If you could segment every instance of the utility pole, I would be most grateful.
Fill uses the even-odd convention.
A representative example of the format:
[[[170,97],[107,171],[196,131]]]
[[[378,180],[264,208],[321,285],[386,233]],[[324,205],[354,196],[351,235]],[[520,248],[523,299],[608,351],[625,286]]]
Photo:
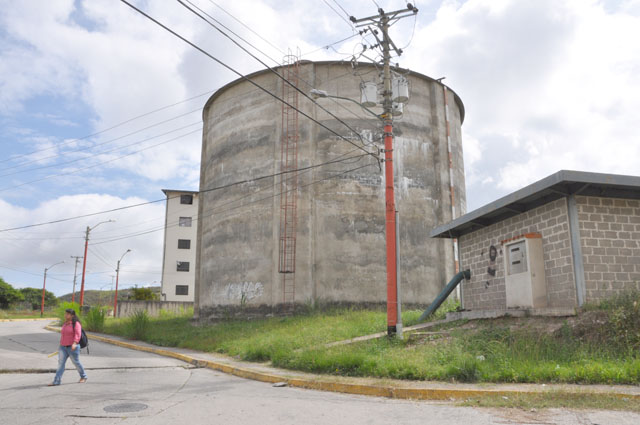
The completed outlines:
[[[76,277],[77,279],[77,269],[78,263],[81,258],[84,258],[81,256],[71,256],[69,257],[75,259],[74,272],[73,288],[72,295],[72,303],[76,302],[75,301]]]
[[[47,271],[55,266],[59,264],[63,264],[65,262],[63,261],[56,263],[44,269],[43,290],[42,290],[41,311],[41,317],[43,317],[45,300],[45,295],[46,281]]]
[[[390,25],[400,19],[417,14],[418,9],[408,2],[406,9],[385,13],[382,8],[378,8],[378,15],[357,19],[353,16],[349,18],[358,27],[374,24],[382,31],[382,40],[372,31],[383,51],[383,110],[384,129],[385,197],[386,247],[387,297],[387,332],[389,336],[395,336],[397,331],[398,315],[397,276],[397,259],[396,216],[393,163],[393,115],[392,82],[390,62],[392,48],[399,57],[403,51],[395,46],[388,33]]]
[[[80,305],[80,309],[81,311],[84,304],[84,298],[85,278],[87,258],[88,244],[90,231],[94,229],[101,224],[111,222],[115,222],[115,220],[108,220],[99,223],[92,227],[87,226],[85,236],[85,244],[83,261],[82,278],[81,282]]]
[[[117,263],[116,274],[116,286],[114,300],[114,318],[117,317],[117,308],[118,288],[119,273],[120,267],[120,263],[121,261],[127,253],[132,252],[130,251],[132,250],[128,249],[127,250],[121,257],[118,261]]]

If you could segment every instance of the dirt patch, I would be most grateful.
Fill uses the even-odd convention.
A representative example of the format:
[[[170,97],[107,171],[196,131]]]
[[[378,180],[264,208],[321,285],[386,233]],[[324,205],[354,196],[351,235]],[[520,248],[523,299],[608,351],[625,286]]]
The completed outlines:
[[[449,340],[452,333],[462,333],[468,335],[473,335],[479,332],[494,329],[507,329],[511,332],[520,332],[552,335],[559,338],[572,337],[587,341],[600,341],[605,333],[608,320],[606,311],[587,311],[576,316],[564,317],[504,317],[493,319],[472,320],[461,322],[454,322],[441,326],[434,332],[415,332],[410,334],[409,345],[436,344]]]

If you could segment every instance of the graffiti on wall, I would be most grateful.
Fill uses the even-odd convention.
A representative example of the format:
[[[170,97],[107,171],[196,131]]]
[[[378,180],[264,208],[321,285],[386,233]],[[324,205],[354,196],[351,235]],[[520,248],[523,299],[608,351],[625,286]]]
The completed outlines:
[[[263,295],[264,291],[264,285],[260,282],[242,282],[238,283],[230,283],[225,286],[224,294],[228,301],[239,301],[242,303],[246,302]]]

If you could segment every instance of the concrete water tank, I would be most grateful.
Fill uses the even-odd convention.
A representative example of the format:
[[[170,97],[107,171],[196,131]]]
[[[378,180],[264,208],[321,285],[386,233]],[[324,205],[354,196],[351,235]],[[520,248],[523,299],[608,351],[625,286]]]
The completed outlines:
[[[282,104],[243,79],[227,84],[211,96],[203,110],[204,127],[201,165],[196,290],[196,316],[203,318],[228,314],[230,310],[247,314],[268,314],[280,311],[283,303],[283,276],[279,271],[280,177],[252,181],[257,177],[281,172]],[[353,158],[298,173],[295,286],[295,304],[318,302],[330,304],[384,304],[386,300],[385,227],[385,175],[370,156],[355,157],[363,152],[312,121],[299,114],[298,168],[340,159]],[[422,74],[402,70],[411,86],[410,102],[405,104],[402,119],[394,122],[394,160],[397,207],[400,213],[400,261],[403,304],[425,304],[432,301],[454,273],[452,240],[428,238],[431,228],[451,220],[450,179],[447,146],[444,91],[442,84]],[[299,96],[299,109],[356,144],[373,152],[382,147],[383,132],[382,123],[355,103],[339,99],[322,98],[317,101],[356,131],[351,130],[307,99]],[[353,70],[350,63],[304,61],[299,63],[300,89],[308,93],[314,87],[332,95],[360,100],[360,82],[375,79],[378,72],[373,65],[361,63]],[[464,213],[466,208],[461,136],[461,124],[464,118],[463,104],[457,95],[448,88],[448,98],[456,211]],[[269,71],[265,70],[249,75],[252,80],[281,97],[282,81]],[[244,179],[250,182],[215,190]]]

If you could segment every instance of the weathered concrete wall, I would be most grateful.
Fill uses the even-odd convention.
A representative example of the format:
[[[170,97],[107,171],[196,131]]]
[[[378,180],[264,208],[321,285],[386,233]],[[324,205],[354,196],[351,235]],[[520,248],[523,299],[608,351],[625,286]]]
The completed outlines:
[[[118,301],[118,313],[117,317],[128,317],[139,311],[146,311],[151,316],[159,316],[161,311],[163,311],[175,314],[182,314],[190,308],[194,307],[194,302],[180,302],[144,301]]]
[[[632,200],[577,196],[576,201],[578,212],[581,245],[585,274],[585,301],[590,302],[609,297],[619,292],[629,290],[640,290],[640,201]]]
[[[278,272],[278,243],[280,212],[280,179],[272,178],[216,190],[210,190],[237,181],[280,172],[281,103],[242,80],[223,88],[213,95],[205,107],[201,172],[198,268],[196,283],[197,315],[205,317],[224,307],[277,307],[283,300],[282,276]],[[386,301],[384,177],[376,161],[360,150],[299,114],[300,132],[298,168],[338,159],[352,159],[299,173],[296,273],[296,303],[313,301],[359,303]],[[410,74],[411,97],[403,118],[394,123],[395,143],[394,150],[397,207],[400,212],[400,242],[403,301],[417,303],[429,303],[453,274],[453,257],[451,241],[429,239],[430,228],[450,220],[449,178],[442,84],[423,76]],[[372,66],[362,65],[355,76],[348,65],[331,63],[302,63],[300,88],[307,92],[312,88],[325,90],[333,95],[359,99],[361,77],[372,81],[377,74]],[[321,104],[358,132],[373,151],[382,145],[382,124],[355,105],[341,100],[320,99]],[[450,91],[449,99],[458,211],[465,209],[464,182],[460,128],[462,116],[461,104]],[[362,147],[360,137],[300,95],[300,109]],[[282,92],[282,82],[271,73],[261,72],[250,77],[257,83],[278,94]]]
[[[568,218],[566,197],[557,200],[463,236],[460,239],[461,269],[471,269],[471,280],[462,282],[462,297],[464,301],[464,308],[469,310],[482,309],[506,309],[504,262],[502,241],[524,234],[537,232],[542,235],[547,297],[549,307],[576,307],[576,293]],[[498,256],[492,261],[490,257],[490,250],[493,245]]]

